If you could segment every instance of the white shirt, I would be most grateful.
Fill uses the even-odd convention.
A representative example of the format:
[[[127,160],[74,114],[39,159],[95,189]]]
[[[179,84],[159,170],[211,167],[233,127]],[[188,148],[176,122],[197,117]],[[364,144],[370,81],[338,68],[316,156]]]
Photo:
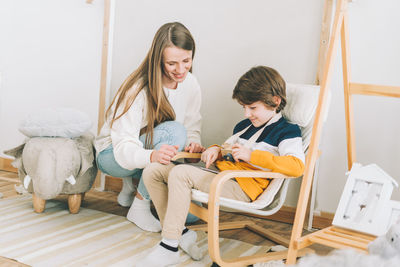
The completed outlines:
[[[110,127],[111,118],[113,110],[105,122],[94,144],[97,152],[98,153],[105,149],[111,144],[113,145],[114,157],[118,164],[125,169],[132,170],[138,168],[143,168],[150,163],[150,156],[153,150],[144,148],[144,144],[139,140],[140,130],[147,125],[147,96],[144,89],[137,96],[129,110],[120,118],[114,122],[111,130]],[[185,127],[187,131],[187,144],[194,142],[201,143],[200,137],[201,123],[200,106],[201,108],[201,92],[200,87],[194,75],[189,72],[186,78],[183,82],[178,84],[176,89],[163,88],[166,95],[176,114],[176,121],[182,123]],[[131,90],[136,90],[134,85]],[[121,109],[125,106],[122,102]]]

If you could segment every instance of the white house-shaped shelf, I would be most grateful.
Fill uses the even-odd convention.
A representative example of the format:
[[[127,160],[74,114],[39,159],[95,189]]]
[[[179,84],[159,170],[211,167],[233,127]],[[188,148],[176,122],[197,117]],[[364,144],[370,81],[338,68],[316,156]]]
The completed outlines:
[[[398,188],[398,183],[389,175],[375,164],[364,166],[358,163],[354,163],[350,171],[347,173],[348,177],[332,224],[336,226],[374,235],[378,236],[386,233],[387,229],[388,214],[387,210],[390,205],[390,200],[394,185]]]

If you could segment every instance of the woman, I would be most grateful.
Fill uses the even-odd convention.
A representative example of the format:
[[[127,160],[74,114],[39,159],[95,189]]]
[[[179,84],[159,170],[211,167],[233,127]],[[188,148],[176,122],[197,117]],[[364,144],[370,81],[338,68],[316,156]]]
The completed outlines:
[[[133,186],[132,177],[140,178],[143,168],[152,162],[158,162],[162,164],[169,164],[172,157],[179,151],[183,149],[189,152],[201,152],[205,150],[200,141],[201,115],[200,116],[201,96],[200,86],[192,73],[192,62],[195,52],[195,45],[193,37],[185,26],[178,22],[164,24],[158,31],[154,38],[150,49],[140,66],[123,82],[106,113],[106,120],[95,142],[97,154],[96,159],[99,169],[106,174],[117,177],[123,177],[123,188],[118,197],[118,202],[123,206],[128,206],[132,203],[127,218],[141,228],[148,231],[159,232],[161,228],[160,222],[150,213],[150,197],[141,179],[136,196],[132,201]]]

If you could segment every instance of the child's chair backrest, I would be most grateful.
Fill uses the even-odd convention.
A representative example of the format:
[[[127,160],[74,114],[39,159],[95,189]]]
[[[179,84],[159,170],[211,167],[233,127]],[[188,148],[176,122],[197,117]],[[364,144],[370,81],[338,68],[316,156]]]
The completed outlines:
[[[282,112],[282,115],[290,122],[299,125],[302,133],[303,146],[305,152],[310,142],[314,118],[315,113],[318,103],[320,87],[316,85],[300,84],[296,84],[286,83],[286,94],[287,102],[286,106]]]

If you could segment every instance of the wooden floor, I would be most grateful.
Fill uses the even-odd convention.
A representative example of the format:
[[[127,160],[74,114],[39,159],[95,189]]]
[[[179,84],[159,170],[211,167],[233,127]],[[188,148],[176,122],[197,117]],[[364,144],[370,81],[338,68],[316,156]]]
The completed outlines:
[[[105,212],[121,216],[126,216],[128,209],[120,206],[117,202],[117,197],[118,193],[110,191],[106,192],[101,192],[93,189],[86,193],[84,201],[82,203],[82,207],[88,208]],[[289,239],[290,237],[292,225],[284,223],[272,221],[224,212],[221,212],[221,222],[225,222],[237,220],[251,220],[255,222],[260,226],[269,229],[278,234]],[[229,230],[221,232],[221,237],[236,239],[256,245],[277,245],[246,229],[241,229],[239,230]],[[15,186],[20,184],[17,174],[9,172],[0,171],[0,191],[3,195],[3,199],[18,195],[15,189]],[[0,257],[0,267],[7,266],[13,267],[20,266],[28,266],[6,258]],[[319,254],[326,254],[332,249],[318,245],[310,246]],[[68,199],[64,196],[59,196],[57,199],[66,203]],[[309,232],[304,231],[304,234]],[[202,222],[200,221],[195,224]]]

